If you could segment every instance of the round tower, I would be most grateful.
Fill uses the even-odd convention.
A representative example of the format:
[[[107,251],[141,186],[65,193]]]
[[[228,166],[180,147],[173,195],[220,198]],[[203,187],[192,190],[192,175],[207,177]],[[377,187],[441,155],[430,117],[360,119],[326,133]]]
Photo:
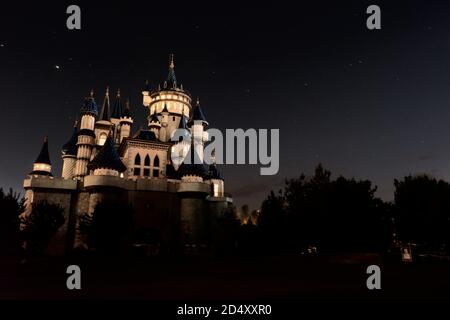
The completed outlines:
[[[186,157],[190,149],[192,139],[187,127],[186,121],[184,116],[182,116],[179,123],[178,129],[182,130],[181,135],[176,143],[171,147],[170,152],[170,158],[172,162],[174,169],[177,170],[182,163]]]
[[[150,117],[148,127],[150,131],[154,132],[157,139],[159,139],[159,135],[161,127],[161,124],[155,112]]]
[[[202,164],[204,161],[204,144],[208,139],[208,135],[205,129],[209,126],[203,111],[200,105],[199,99],[197,97],[197,101],[193,111],[192,117],[188,124],[190,128],[192,136],[194,150],[196,155],[199,156],[195,160]]]
[[[174,56],[170,55],[169,72],[167,77],[163,84],[158,87],[158,89],[152,92],[148,86],[143,90],[143,105],[148,108],[149,114],[148,120],[150,126],[151,116],[154,114],[161,116],[165,108],[167,111],[167,118],[161,120],[162,127],[159,136],[161,141],[167,142],[170,138],[173,132],[178,126],[182,115],[189,117],[191,109],[191,98],[189,93],[183,89],[183,86],[178,84],[175,74]],[[163,120],[168,120],[165,126]]]
[[[125,138],[129,138],[131,131],[131,127],[133,123],[133,121],[131,117],[130,106],[129,100],[127,100],[124,112],[120,118],[120,137],[119,144]]]
[[[74,176],[74,172],[76,163],[77,153],[77,141],[78,135],[77,120],[74,125],[73,132],[71,137],[63,146],[61,151],[62,155],[63,162],[62,173],[62,179],[72,179]]]
[[[87,166],[91,158],[92,150],[95,145],[95,139],[96,137],[94,131],[96,117],[98,116],[98,110],[97,105],[93,96],[93,90],[91,90],[90,96],[85,98],[85,100],[80,112],[81,119],[80,130],[78,134],[77,147],[77,158],[75,168],[75,178],[80,180],[88,174],[88,170]]]

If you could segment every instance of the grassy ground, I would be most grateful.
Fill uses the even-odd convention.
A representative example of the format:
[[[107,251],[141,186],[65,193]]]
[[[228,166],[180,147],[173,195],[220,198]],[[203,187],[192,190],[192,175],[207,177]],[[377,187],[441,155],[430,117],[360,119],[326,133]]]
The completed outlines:
[[[387,263],[375,255],[365,255],[309,257],[289,255],[273,257],[214,259],[204,257],[180,258],[141,259],[120,257],[107,259],[91,258],[76,262],[61,258],[41,258],[22,264],[11,258],[2,258],[0,273],[0,299],[131,299],[223,301],[227,300],[302,299],[382,299],[390,300],[429,299],[450,299],[450,264],[446,262],[418,262],[407,265],[400,263]],[[82,291],[69,291],[66,287],[66,267],[73,263],[79,264],[82,271]],[[366,286],[366,267],[372,264],[378,264],[381,268],[381,290],[369,291]]]

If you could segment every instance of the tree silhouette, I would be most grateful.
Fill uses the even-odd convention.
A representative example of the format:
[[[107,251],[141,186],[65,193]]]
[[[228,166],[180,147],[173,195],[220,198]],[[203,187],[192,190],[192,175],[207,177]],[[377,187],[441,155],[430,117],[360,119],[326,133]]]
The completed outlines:
[[[125,205],[120,203],[100,202],[96,207],[92,215],[85,214],[81,219],[79,229],[81,234],[85,235],[89,248],[95,248],[98,252],[105,253],[112,253],[119,252],[126,248],[131,239],[131,235],[132,219],[134,211],[130,205]]]
[[[267,199],[263,202],[257,224],[260,231],[261,239],[261,243],[264,252],[269,253],[277,252],[284,248],[286,241],[285,237],[286,235],[286,224],[287,226],[286,215],[284,205],[284,199],[280,191],[279,195],[276,195],[272,190]]]
[[[19,214],[24,211],[24,199],[20,199],[19,195],[10,189],[7,195],[4,192],[0,187],[0,252],[8,254],[16,253],[20,246],[19,230],[20,224]]]
[[[63,208],[61,206],[43,201],[32,205],[32,209],[30,214],[21,218],[21,232],[25,245],[26,252],[31,253],[31,252],[36,253],[42,252],[48,245],[53,236],[57,233],[58,229],[63,225],[65,221]]]
[[[444,245],[448,248],[450,241],[450,184],[442,180],[437,180],[426,175],[412,176],[403,177],[403,180],[394,180],[395,191],[394,195],[395,207],[395,219],[399,237],[402,241],[414,242],[429,246],[431,250],[442,249]]]
[[[319,164],[316,168],[313,176],[309,179],[303,174],[298,178],[287,180],[284,190],[277,196],[272,191],[262,205],[258,226],[266,242],[272,242],[272,250],[274,246],[282,247],[278,250],[289,250],[298,251],[301,247],[313,245],[325,251],[357,251],[380,250],[386,245],[387,233],[387,225],[386,208],[383,202],[374,196],[376,190],[368,180],[360,181],[339,177],[335,180],[331,180],[331,172],[325,169]]]

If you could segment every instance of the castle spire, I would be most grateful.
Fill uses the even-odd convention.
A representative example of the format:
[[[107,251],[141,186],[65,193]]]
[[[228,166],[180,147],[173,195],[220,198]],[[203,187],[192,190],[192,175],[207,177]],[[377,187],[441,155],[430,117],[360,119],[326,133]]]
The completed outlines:
[[[85,97],[84,102],[80,110],[82,114],[92,114],[93,116],[97,116],[98,114],[98,110],[97,105],[94,98],[94,91],[92,88],[88,97]]]
[[[174,56],[172,53],[170,56],[169,68],[169,72],[165,83],[166,83],[169,88],[174,88],[177,86],[177,82],[175,74],[175,67],[174,60]]]
[[[114,170],[118,172],[122,172],[126,170],[126,167],[121,160],[119,156],[112,140],[111,136],[108,136],[103,146],[93,159],[88,165],[89,170],[101,169],[105,169],[103,168]]]
[[[109,123],[110,119],[110,109],[109,90],[109,86],[107,86],[105,94],[105,97],[102,106],[101,112],[99,118],[99,120],[108,121]]]
[[[118,89],[115,102],[114,104],[113,111],[111,117],[116,119],[120,119],[124,114],[123,107],[121,99],[121,96],[120,89]]]
[[[51,171],[51,165],[48,147],[48,136],[45,136],[44,139],[40,152],[33,165],[33,171],[29,174],[36,175],[41,175],[52,176]]]
[[[193,109],[193,113],[192,118],[189,122],[189,125],[191,125],[195,122],[193,121],[201,121],[203,125],[208,125],[208,123],[205,116],[201,106],[200,107],[200,102],[198,97],[197,96],[197,101],[195,106]]]
[[[77,152],[78,129],[78,127],[77,129],[78,123],[77,119],[74,124],[73,129],[72,135],[68,141],[64,144],[61,151],[63,156],[76,156]]]
[[[128,97],[125,104],[125,109],[123,113],[123,116],[126,117],[131,117],[130,101]]]

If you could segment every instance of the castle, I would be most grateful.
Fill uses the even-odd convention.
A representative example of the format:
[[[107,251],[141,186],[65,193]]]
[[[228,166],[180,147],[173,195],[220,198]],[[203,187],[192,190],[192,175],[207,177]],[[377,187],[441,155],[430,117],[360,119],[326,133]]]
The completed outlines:
[[[203,151],[209,137],[206,129],[209,125],[198,99],[193,107],[190,93],[177,83],[173,56],[171,56],[168,75],[165,81],[154,90],[150,90],[148,82],[142,91],[143,105],[148,111],[148,128],[138,130],[132,135],[133,119],[128,101],[124,104],[119,90],[112,104],[108,88],[101,106],[97,105],[93,91],[84,100],[79,113],[79,123],[75,124],[72,135],[61,149],[63,163],[61,177],[56,177],[52,174],[47,137],[33,166],[33,170],[24,181],[25,197],[25,211],[22,216],[30,214],[33,203],[44,201],[60,205],[64,210],[65,222],[52,243],[52,251],[59,253],[86,246],[78,227],[83,215],[92,215],[98,203],[105,201],[116,201],[131,205],[134,211],[133,226],[136,233],[155,229],[159,235],[159,241],[167,245],[175,243],[183,248],[196,248],[207,245],[207,234],[215,231],[208,230],[224,210],[232,205],[232,197],[224,193],[224,180],[214,163],[207,166],[203,160]],[[179,128],[188,130],[191,134],[188,139],[171,140],[174,133]],[[186,163],[182,160],[193,154],[202,162]]]

